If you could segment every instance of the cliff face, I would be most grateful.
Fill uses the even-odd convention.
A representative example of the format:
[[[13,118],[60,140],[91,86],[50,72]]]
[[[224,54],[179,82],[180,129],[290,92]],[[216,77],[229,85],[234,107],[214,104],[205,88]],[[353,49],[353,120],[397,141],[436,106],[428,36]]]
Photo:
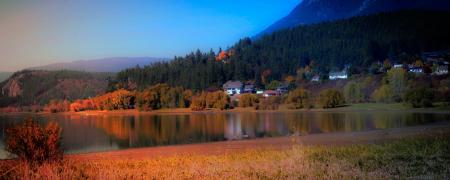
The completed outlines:
[[[112,78],[113,74],[103,73],[91,73],[71,71],[31,71],[28,70],[24,71],[18,72],[0,84],[0,106],[24,106],[38,104],[42,105],[47,103],[53,99],[61,99],[73,100],[83,98],[93,97],[99,94],[104,93],[108,85],[108,79]]]

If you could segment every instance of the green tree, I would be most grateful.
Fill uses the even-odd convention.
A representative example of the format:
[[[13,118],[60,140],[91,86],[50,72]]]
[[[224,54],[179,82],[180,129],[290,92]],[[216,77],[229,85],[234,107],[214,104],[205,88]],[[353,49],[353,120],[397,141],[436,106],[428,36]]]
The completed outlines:
[[[434,96],[432,90],[431,90],[427,88],[413,88],[408,90],[407,90],[404,97],[406,103],[407,103],[411,104],[414,108],[425,107],[431,107],[433,106],[432,101]]]
[[[318,100],[318,104],[323,108],[333,108],[344,105],[344,98],[343,94],[339,91],[334,89],[327,89],[320,92]]]
[[[346,101],[348,103],[359,103],[364,101],[363,85],[362,83],[354,82],[348,82],[344,87],[343,93]]]
[[[298,88],[290,92],[289,93],[287,99],[287,103],[291,104],[295,109],[299,109],[307,107],[311,106],[310,105],[309,99],[310,97],[310,93],[306,90],[302,88]]]
[[[372,97],[376,102],[387,103],[388,103],[392,102],[393,98],[392,97],[392,92],[391,87],[385,84],[381,86],[373,92]]]

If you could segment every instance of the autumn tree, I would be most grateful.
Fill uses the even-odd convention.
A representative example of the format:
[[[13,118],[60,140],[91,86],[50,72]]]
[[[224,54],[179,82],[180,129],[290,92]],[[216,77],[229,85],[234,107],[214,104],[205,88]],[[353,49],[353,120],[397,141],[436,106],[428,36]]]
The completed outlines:
[[[239,107],[252,107],[256,106],[259,102],[259,101],[258,97],[254,94],[242,94],[239,98]]]
[[[310,106],[310,92],[302,88],[298,88],[290,92],[289,93],[287,99],[287,103],[291,105],[292,105],[293,108],[298,109],[306,108]]]
[[[333,108],[344,105],[344,101],[345,101],[343,94],[339,91],[334,89],[327,89],[320,92],[318,100],[318,104],[323,108]]]

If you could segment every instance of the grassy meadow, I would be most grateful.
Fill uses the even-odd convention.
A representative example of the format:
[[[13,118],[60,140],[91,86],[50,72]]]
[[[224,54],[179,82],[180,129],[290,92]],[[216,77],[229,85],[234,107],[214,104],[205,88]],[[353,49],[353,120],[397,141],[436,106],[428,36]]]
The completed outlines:
[[[102,160],[78,161],[76,157],[65,158],[61,163],[44,164],[33,169],[25,163],[14,161],[1,161],[0,172],[2,179],[77,179],[81,178],[106,179],[240,179],[363,179],[406,178],[432,178],[445,179],[450,177],[450,139],[446,136],[435,138],[413,138],[398,140],[387,143],[340,146],[295,146],[291,148],[282,150],[264,149],[258,149],[241,152],[218,155],[194,155],[184,154],[168,157],[164,157],[147,160]]]

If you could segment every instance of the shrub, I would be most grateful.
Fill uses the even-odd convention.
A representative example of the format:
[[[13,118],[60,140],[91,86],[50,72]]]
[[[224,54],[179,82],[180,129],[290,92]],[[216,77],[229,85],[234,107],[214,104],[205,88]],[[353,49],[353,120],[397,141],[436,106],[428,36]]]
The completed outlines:
[[[393,102],[392,91],[389,85],[383,85],[377,89],[373,92],[372,97],[376,102],[388,103]]]
[[[332,89],[328,89],[321,91],[318,100],[320,101],[318,102],[322,108],[333,108],[344,105],[344,99],[343,95],[340,91]]]
[[[301,88],[297,88],[289,93],[287,99],[287,103],[291,104],[293,108],[298,109],[304,108],[306,107],[310,107],[310,101],[309,103],[310,93],[306,90]]]
[[[271,96],[273,97],[262,98],[259,102],[259,104],[254,108],[257,110],[277,110],[279,107],[280,101],[281,103],[281,98],[277,96]]]
[[[200,95],[194,96],[192,97],[192,101],[190,106],[191,110],[196,111],[201,111],[205,109],[206,109],[206,95],[203,91]]]
[[[415,88],[407,90],[404,96],[405,102],[411,104],[414,108],[425,107],[431,107],[433,106],[432,102],[433,98],[433,92],[430,90],[426,88]]]
[[[259,102],[259,100],[257,96],[253,94],[242,94],[239,99],[239,107],[251,107],[256,106]]]
[[[45,111],[48,112],[55,113],[62,112],[66,112],[70,110],[70,103],[66,100],[62,101],[58,100],[51,100],[44,108]]]
[[[359,103],[364,101],[364,98],[363,87],[362,83],[352,82],[348,82],[344,87],[343,93],[345,97],[346,102],[351,103]]]
[[[31,119],[27,119],[24,123],[7,129],[6,132],[6,141],[5,139],[6,147],[6,151],[7,151],[18,156],[19,159],[27,162],[32,165],[39,165],[45,162],[49,162],[58,161],[63,158],[63,152],[60,148],[60,138],[61,129],[56,122],[50,122],[45,128],[41,127],[37,122]]]

